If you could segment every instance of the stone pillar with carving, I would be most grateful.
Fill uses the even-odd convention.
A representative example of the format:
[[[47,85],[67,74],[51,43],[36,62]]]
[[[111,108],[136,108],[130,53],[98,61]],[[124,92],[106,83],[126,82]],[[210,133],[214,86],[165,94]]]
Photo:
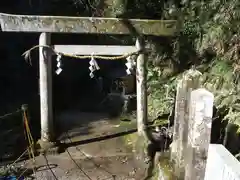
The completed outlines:
[[[171,160],[173,163],[174,172],[175,176],[181,179],[184,178],[185,173],[185,169],[184,156],[186,151],[188,136],[189,111],[189,106],[188,106],[190,99],[190,95],[192,90],[197,89],[200,85],[200,78],[202,74],[198,71],[194,69],[191,69],[184,74],[182,79],[178,82],[175,106],[174,128],[173,135],[173,142],[171,146]]]
[[[188,131],[189,131],[188,136],[188,146],[186,151],[185,164],[186,162],[185,171],[185,180],[203,180],[205,176],[205,172],[207,160],[208,150],[210,142],[212,122],[213,111],[214,95],[210,92],[205,89],[201,88],[196,90],[192,91],[191,96],[191,100],[189,105],[190,109],[190,113]]]

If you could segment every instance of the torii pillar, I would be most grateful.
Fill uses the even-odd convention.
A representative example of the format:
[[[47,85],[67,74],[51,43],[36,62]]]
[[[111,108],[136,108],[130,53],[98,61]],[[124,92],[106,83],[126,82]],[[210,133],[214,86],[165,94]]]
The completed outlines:
[[[43,149],[46,144],[48,144],[55,141],[53,133],[54,133],[53,128],[53,117],[52,96],[52,51],[48,48],[42,47],[45,46],[51,46],[51,34],[49,33],[41,33],[40,37],[39,38],[39,85],[40,97],[40,104],[41,108],[40,112],[41,122],[41,138],[39,142],[41,147],[43,147]]]

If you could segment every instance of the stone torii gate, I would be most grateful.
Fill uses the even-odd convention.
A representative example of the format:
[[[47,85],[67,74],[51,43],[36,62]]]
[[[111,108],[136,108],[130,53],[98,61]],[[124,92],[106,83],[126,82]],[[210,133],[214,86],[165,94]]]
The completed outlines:
[[[39,40],[39,45],[51,45],[56,51],[81,55],[89,55],[93,50],[95,55],[120,55],[136,50],[144,50],[145,46],[140,36],[144,35],[167,36],[172,36],[175,34],[177,27],[177,22],[173,20],[158,20],[136,19],[103,18],[87,17],[42,16],[25,15],[16,15],[0,13],[0,20],[1,30],[4,32],[37,32],[41,33]],[[41,119],[41,141],[48,143],[55,141],[53,134],[53,121],[52,98],[52,74],[51,69],[52,63],[51,59],[52,53],[45,48],[39,46],[39,71],[40,77],[39,81],[40,87]],[[132,35],[137,36],[136,45],[134,46],[76,46],[56,45],[52,46],[50,40],[51,38],[51,33],[71,33],[94,34]],[[147,105],[146,78],[147,74],[146,59],[143,51],[138,54],[137,63],[137,114],[138,130],[139,134],[142,134],[147,121]],[[131,25],[130,29],[126,24],[126,22]],[[134,29],[135,34],[131,31]]]

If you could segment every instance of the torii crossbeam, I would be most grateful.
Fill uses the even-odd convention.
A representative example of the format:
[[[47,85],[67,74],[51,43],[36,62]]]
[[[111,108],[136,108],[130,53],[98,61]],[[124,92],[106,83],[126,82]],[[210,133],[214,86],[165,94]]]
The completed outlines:
[[[129,19],[111,18],[89,17],[79,17],[57,16],[44,16],[22,15],[14,15],[10,14],[0,13],[0,22],[2,31],[7,32],[35,32],[68,33],[83,33],[106,34],[132,34],[131,30],[126,26],[126,22],[130,23],[137,33],[147,35],[166,36],[172,36],[176,32],[176,28],[177,24],[175,20],[159,20],[137,19]]]

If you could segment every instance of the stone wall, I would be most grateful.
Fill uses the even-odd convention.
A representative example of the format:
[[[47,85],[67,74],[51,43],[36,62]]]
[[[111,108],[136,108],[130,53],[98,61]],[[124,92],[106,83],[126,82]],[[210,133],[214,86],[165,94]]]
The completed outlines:
[[[240,164],[238,160],[222,145],[218,144],[210,144],[208,154],[207,165],[206,167],[205,180],[214,180],[212,179],[221,180],[240,180],[240,173],[239,168],[240,170]]]

